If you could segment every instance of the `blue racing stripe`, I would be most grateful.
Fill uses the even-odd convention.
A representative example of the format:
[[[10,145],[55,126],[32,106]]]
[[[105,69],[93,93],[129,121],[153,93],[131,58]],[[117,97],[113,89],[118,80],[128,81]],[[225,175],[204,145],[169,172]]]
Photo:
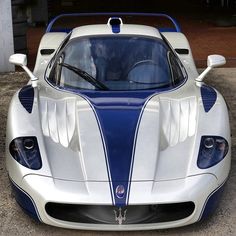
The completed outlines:
[[[108,163],[111,175],[112,187],[116,207],[117,206],[122,206],[126,205],[130,180],[129,179],[132,158],[133,146],[135,142],[135,134],[139,118],[143,107],[146,101],[155,91],[140,92],[138,93],[114,93],[108,93],[99,91],[101,92],[83,92],[94,108],[95,111],[99,120],[104,139],[107,152]]]
[[[112,25],[112,32],[115,33],[120,33],[120,25]]]
[[[133,162],[135,151],[136,140],[140,121],[145,104],[155,95],[163,92],[172,91],[184,85],[186,81],[186,79],[182,84],[167,88],[165,87],[159,89],[132,91],[117,91],[79,90],[66,88],[67,91],[78,94],[89,102],[91,107],[93,110],[97,119],[102,137],[108,170],[108,175],[110,183],[113,204],[117,206],[123,206],[128,204],[129,193],[132,175]],[[56,89],[65,90],[65,88],[58,87]]]

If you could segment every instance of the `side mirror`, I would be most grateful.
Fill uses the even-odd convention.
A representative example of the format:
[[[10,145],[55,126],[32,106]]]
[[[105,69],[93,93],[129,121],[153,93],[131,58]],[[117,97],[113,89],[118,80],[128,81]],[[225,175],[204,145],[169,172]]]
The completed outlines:
[[[201,82],[205,76],[209,73],[212,68],[215,68],[223,65],[227,62],[226,61],[225,57],[224,57],[220,55],[209,55],[207,59],[207,65],[208,67],[196,78],[196,82],[197,81]]]
[[[26,72],[29,76],[31,80],[32,84],[33,87],[37,87],[37,82],[38,78],[31,72],[27,66],[27,56],[24,54],[14,54],[10,56],[9,61],[11,63],[17,66],[21,66]]]
[[[225,64],[226,62],[226,60],[224,56],[218,55],[211,55],[209,56],[208,57],[207,62],[207,66],[213,68],[221,66]]]
[[[9,61],[11,63],[17,66],[22,66],[20,67],[27,66],[27,56],[24,54],[14,54],[10,56]]]

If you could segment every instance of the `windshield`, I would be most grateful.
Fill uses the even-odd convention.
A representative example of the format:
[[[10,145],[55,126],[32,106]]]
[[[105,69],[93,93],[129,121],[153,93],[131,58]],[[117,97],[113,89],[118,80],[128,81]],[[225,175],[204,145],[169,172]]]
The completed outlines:
[[[54,84],[63,88],[78,89],[101,90],[105,88],[105,90],[137,90],[152,89],[166,87],[172,87],[182,81],[184,77],[176,57],[164,43],[161,39],[157,39],[145,37],[135,36],[94,36],[72,39],[57,55],[49,77],[49,81]]]

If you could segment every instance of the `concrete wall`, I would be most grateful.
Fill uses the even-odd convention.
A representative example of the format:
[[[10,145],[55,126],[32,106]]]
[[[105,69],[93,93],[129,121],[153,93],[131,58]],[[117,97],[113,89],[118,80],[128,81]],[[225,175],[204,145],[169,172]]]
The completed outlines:
[[[12,65],[8,62],[9,58],[10,55],[14,53],[13,35],[12,22],[12,21],[11,0],[0,0],[0,72],[5,72],[14,71],[14,66]]]

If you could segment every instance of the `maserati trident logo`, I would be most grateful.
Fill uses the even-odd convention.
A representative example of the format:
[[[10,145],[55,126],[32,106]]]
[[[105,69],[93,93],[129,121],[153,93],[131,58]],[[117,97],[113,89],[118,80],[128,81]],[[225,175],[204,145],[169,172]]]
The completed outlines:
[[[115,188],[117,189],[115,190],[117,198],[121,199],[122,198],[124,197],[125,193],[125,189],[123,185],[119,185]]]
[[[126,221],[126,217],[127,209],[122,210],[122,209],[120,206],[119,209],[115,209],[114,211],[115,217],[115,221],[117,221],[119,225],[122,225],[123,221]]]

